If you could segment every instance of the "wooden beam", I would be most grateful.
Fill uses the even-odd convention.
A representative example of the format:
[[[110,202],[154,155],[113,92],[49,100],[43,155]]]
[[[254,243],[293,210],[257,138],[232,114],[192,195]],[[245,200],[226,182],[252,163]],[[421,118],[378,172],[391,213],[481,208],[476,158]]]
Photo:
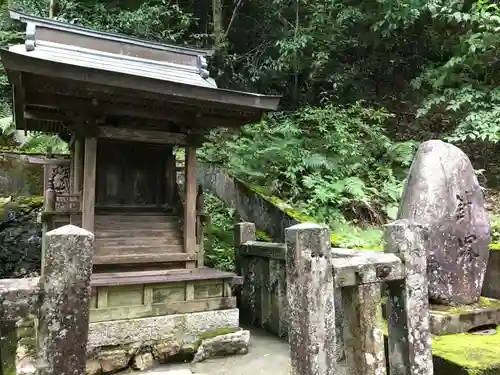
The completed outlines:
[[[26,120],[47,121],[57,121],[62,123],[68,121],[71,117],[67,114],[65,114],[53,111],[47,111],[36,109],[24,110],[24,117]]]
[[[93,259],[93,264],[105,265],[108,264],[114,265],[123,264],[140,264],[157,263],[180,262],[194,262],[196,254],[178,253],[148,253],[126,254],[100,255],[95,255]]]
[[[73,191],[74,194],[80,194],[82,190],[83,173],[84,165],[84,142],[82,138],[76,136],[74,143],[74,168]]]
[[[9,79],[12,84],[13,98],[13,106],[14,118],[15,125],[17,129],[22,128],[26,133],[27,129],[26,119],[23,112],[25,104],[25,88],[23,85],[22,73],[18,72],[14,73],[10,72],[8,73]]]
[[[153,143],[180,145],[185,145],[187,134],[166,132],[150,130],[131,129],[107,126],[99,126],[99,137],[103,138],[129,141]]]
[[[82,199],[82,228],[94,233],[95,198],[96,184],[96,170],[97,138],[86,138],[85,141],[84,168],[83,190]]]
[[[40,158],[29,156],[27,156],[27,159],[28,163],[32,164],[43,165],[55,165],[53,166],[60,165],[66,165],[70,164],[71,160],[69,159],[49,158]]]
[[[196,236],[196,196],[197,192],[196,185],[196,148],[189,147],[185,149],[185,194],[184,217],[184,228],[183,232],[184,238],[184,251],[188,253],[196,253],[197,249]]]

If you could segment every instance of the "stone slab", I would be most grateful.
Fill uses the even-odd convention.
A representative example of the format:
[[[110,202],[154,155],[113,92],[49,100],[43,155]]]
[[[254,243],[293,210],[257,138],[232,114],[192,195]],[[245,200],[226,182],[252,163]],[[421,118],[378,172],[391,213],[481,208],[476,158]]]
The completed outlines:
[[[145,342],[158,341],[173,338],[183,342],[188,343],[195,341],[201,333],[227,327],[236,328],[239,326],[239,309],[222,310],[185,314],[180,314],[129,320],[121,320],[91,323],[89,328],[88,349],[90,351],[96,348],[104,346],[111,346]]]
[[[496,325],[500,324],[500,300],[492,299],[481,297],[479,303],[457,307],[439,306],[431,306],[430,323],[431,329],[431,333],[435,335],[446,335],[464,333],[481,326]]]

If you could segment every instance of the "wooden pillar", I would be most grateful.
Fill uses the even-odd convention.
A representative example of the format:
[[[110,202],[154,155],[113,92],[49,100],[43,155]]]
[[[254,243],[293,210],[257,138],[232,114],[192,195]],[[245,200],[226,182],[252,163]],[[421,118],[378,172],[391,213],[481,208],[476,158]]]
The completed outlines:
[[[184,217],[184,228],[183,232],[184,238],[184,251],[188,253],[194,253],[197,251],[196,230],[196,158],[196,147],[186,147],[185,152],[185,194]],[[185,299],[190,300],[194,299],[194,282],[186,282]],[[196,261],[188,261],[186,264],[186,268],[196,268]]]
[[[50,177],[50,173],[52,169],[51,165],[45,163],[43,167],[43,193],[45,196],[45,193],[48,188],[48,181]],[[52,148],[48,146],[48,149],[46,153],[46,159],[48,159],[52,158]]]
[[[72,189],[73,189],[73,194],[81,194],[82,189],[83,173],[83,166],[84,162],[83,158],[84,152],[84,141],[80,138],[75,138],[74,144],[73,167],[73,171],[74,173]]]
[[[197,248],[196,239],[196,197],[197,193],[196,184],[196,148],[192,147],[186,147],[185,154],[185,194],[184,217],[184,246],[185,252],[192,253],[196,252]]]
[[[83,185],[83,190],[81,202],[82,210],[82,228],[93,233],[94,231],[94,219],[95,201],[96,179],[96,167],[97,145],[97,138],[85,138],[84,168],[83,169],[84,174]]]
[[[169,147],[167,153],[165,161],[166,190],[166,194],[165,195],[166,201],[170,207],[175,207],[176,203],[176,177],[177,179],[176,167],[175,154],[174,156],[172,147]]]

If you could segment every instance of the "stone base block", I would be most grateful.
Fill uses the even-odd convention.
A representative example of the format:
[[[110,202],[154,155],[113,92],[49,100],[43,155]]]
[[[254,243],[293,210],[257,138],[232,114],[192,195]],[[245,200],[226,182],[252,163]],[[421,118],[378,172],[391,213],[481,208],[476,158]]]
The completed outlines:
[[[500,324],[500,300],[481,297],[478,303],[470,305],[456,307],[431,305],[430,323],[432,335],[445,335],[463,333],[482,326],[495,325]]]
[[[245,352],[242,342],[248,344],[249,335],[248,331],[240,331],[238,309],[223,310],[136,319],[109,321],[90,324],[87,351],[88,357],[86,375],[98,375],[112,373],[126,369],[130,366],[136,370],[146,370],[166,361],[174,356],[194,356],[203,344],[205,345],[204,354],[200,357],[204,359],[216,354],[217,350],[210,350],[211,339],[222,344],[215,348],[221,347],[220,354],[235,354]],[[18,346],[18,359],[17,364],[19,373],[29,374],[33,368],[34,357],[33,347],[30,354],[24,345],[19,341]],[[247,332],[247,335],[239,332]]]

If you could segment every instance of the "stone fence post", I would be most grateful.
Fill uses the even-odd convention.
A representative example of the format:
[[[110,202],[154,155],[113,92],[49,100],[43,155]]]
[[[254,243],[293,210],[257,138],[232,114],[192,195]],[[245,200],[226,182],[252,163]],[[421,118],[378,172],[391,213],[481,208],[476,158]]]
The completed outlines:
[[[89,322],[90,282],[92,271],[92,258],[94,250],[94,234],[72,225],[68,225],[49,232],[44,236],[47,245],[44,257],[42,278],[12,279],[0,279],[0,375],[15,375],[15,358],[17,346],[15,327],[16,321],[26,318],[30,315],[37,315],[37,361],[36,365],[37,375],[47,375],[84,374],[86,365],[86,352]]]
[[[287,292],[289,320],[289,329],[288,338],[291,354],[291,375],[334,375],[336,371],[336,342],[334,283],[331,262],[330,230],[316,224],[302,223],[285,229],[287,286]]]
[[[430,322],[427,271],[427,259],[426,251],[428,240],[428,227],[415,221],[405,219],[394,222],[385,226],[385,252],[395,254],[404,262],[404,279],[387,283],[387,298],[386,312],[388,328],[389,364],[389,371],[391,375],[433,375],[432,348],[432,340],[430,330]]]
[[[84,374],[86,365],[86,349],[88,337],[89,321],[89,309],[91,293],[90,281],[92,273],[92,259],[94,251],[94,234],[73,225],[67,225],[51,231],[46,234],[46,251],[44,255],[44,272],[40,280],[41,290],[41,302],[38,313],[37,352],[37,361],[36,365],[39,375]]]
[[[340,370],[336,355],[339,343],[344,343],[347,373],[359,375],[386,375],[386,359],[384,355],[382,305],[380,286],[385,282],[388,299],[386,304],[389,348],[389,374],[394,375],[432,375],[433,371],[429,325],[429,314],[426,267],[426,227],[412,221],[400,220],[386,226],[385,253],[378,253],[349,250],[331,249],[329,230],[316,224],[302,223],[285,230],[288,314],[289,318],[289,340],[291,355],[291,375],[335,375]],[[335,319],[342,319],[343,333],[336,330]],[[335,294],[341,291],[342,304],[335,306]],[[343,319],[336,313],[336,309],[343,309]]]

